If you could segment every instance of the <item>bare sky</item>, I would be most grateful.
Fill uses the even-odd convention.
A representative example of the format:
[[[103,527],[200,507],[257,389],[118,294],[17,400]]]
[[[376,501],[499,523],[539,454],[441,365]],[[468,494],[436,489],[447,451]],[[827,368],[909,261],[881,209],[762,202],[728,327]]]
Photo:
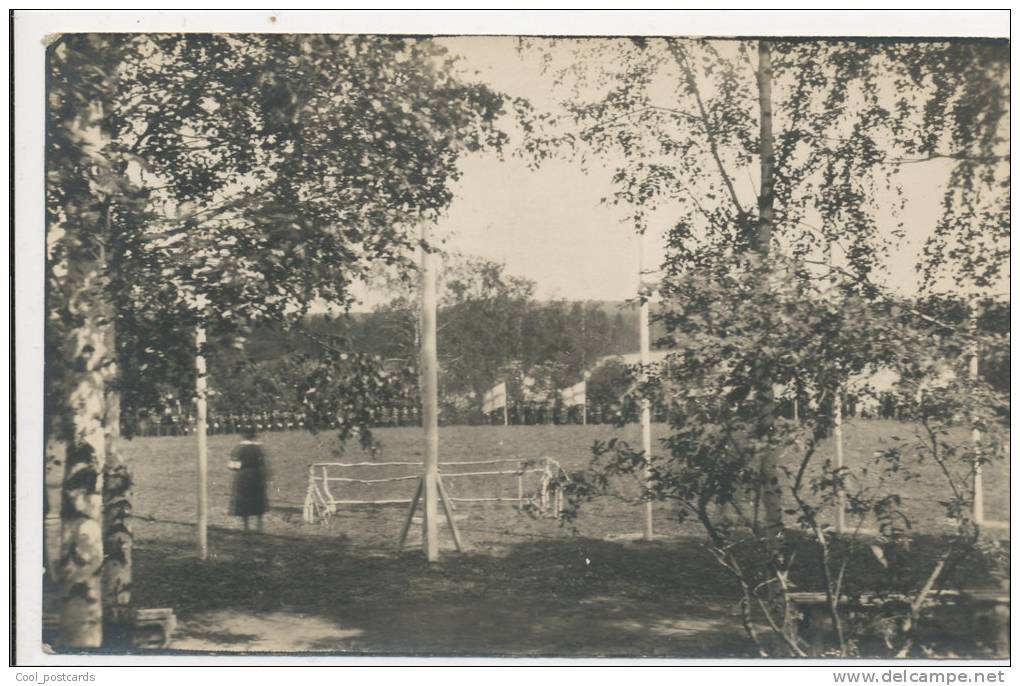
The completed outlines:
[[[524,160],[512,154],[512,146],[501,156],[491,152],[469,155],[461,160],[462,179],[455,185],[455,199],[438,229],[448,249],[505,262],[510,272],[536,281],[539,298],[619,300],[635,297],[637,285],[638,243],[631,227],[621,222],[627,211],[602,204],[601,199],[611,193],[610,171],[585,173],[573,162],[555,159],[532,171]],[[462,56],[465,77],[488,84],[507,95],[527,97],[536,107],[556,107],[549,76],[543,75],[536,60],[519,56],[512,37],[457,37],[443,40],[451,51]],[[659,237],[644,238],[648,264],[661,262],[662,255]],[[366,306],[378,301],[379,295],[365,294]]]

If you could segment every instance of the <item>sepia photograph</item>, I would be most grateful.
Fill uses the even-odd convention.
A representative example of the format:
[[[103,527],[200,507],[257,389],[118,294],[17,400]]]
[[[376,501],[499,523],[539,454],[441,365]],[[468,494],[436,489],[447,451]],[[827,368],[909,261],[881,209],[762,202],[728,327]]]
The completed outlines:
[[[593,34],[556,31],[531,11],[532,31],[362,30],[311,11],[256,14],[264,29],[238,27],[48,31],[27,79],[35,88],[37,213],[13,227],[19,281],[37,295],[17,304],[19,346],[31,339],[41,367],[18,379],[18,508],[18,545],[35,545],[17,558],[19,603],[36,609],[16,632],[45,658],[105,660],[325,658],[690,661],[756,665],[877,660],[1007,664],[1010,657],[1010,17],[998,34],[923,30],[884,35],[880,12],[871,12],[870,33],[806,32],[774,22],[755,32],[706,31],[654,11],[636,12],[649,30],[614,29],[611,11]]]

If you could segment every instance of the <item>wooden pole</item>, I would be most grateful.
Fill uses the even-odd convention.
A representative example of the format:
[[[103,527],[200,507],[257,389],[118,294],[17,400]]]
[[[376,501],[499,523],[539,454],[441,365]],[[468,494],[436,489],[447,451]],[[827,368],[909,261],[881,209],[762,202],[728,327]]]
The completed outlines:
[[[508,417],[508,399],[504,398],[503,410],[504,418],[504,426],[509,426]]]
[[[842,395],[841,388],[837,387],[834,403],[833,426],[833,435],[835,446],[835,461],[837,470],[841,470],[844,466],[843,447],[842,414]],[[846,527],[845,520],[845,512],[846,506],[844,489],[839,486],[837,495],[836,514],[836,531],[841,534],[845,532]]]
[[[981,431],[974,426],[972,430],[972,441],[975,457],[974,468],[974,489],[973,518],[976,525],[981,527],[984,523],[984,508],[982,467],[979,454],[981,437]],[[978,356],[976,342],[970,359],[969,370],[971,380],[975,382],[978,378]]]
[[[196,402],[197,424],[196,429],[198,457],[197,526],[197,543],[199,559],[207,560],[208,552],[207,536],[208,516],[207,487],[207,464],[208,460],[207,449],[207,372],[204,351],[206,340],[206,332],[204,326],[197,326],[195,337],[196,345],[195,365],[196,369]]]
[[[587,425],[588,412],[587,399],[587,381],[590,377],[590,373],[586,369],[583,375],[584,383],[584,401],[582,405],[582,424]]]
[[[640,307],[639,323],[640,331],[640,361],[642,366],[641,379],[642,383],[646,383],[648,379],[647,371],[650,359],[649,306],[644,287],[643,242],[640,234],[638,238],[639,250],[639,289],[642,300]],[[651,451],[651,404],[649,398],[643,397],[641,401],[641,420],[642,448],[644,456],[644,479],[647,487],[651,477],[650,469]],[[644,504],[644,526],[643,537],[647,542],[654,538],[652,502],[648,499]]]
[[[415,511],[421,498],[424,485],[424,480],[419,478],[415,494],[412,500],[404,523],[399,537],[397,551],[401,551],[403,548],[412,523]]]
[[[453,504],[448,495],[441,479],[437,479],[438,490],[451,532],[457,552],[463,552],[463,546],[459,531],[454,518],[453,508]]]
[[[422,386],[422,422],[425,440],[423,481],[424,487],[423,547],[428,561],[435,562],[439,559],[437,507],[438,485],[438,439],[437,338],[437,295],[434,256],[424,247],[427,243],[427,227],[423,222],[421,229],[422,250],[421,256],[422,297],[420,362]]]

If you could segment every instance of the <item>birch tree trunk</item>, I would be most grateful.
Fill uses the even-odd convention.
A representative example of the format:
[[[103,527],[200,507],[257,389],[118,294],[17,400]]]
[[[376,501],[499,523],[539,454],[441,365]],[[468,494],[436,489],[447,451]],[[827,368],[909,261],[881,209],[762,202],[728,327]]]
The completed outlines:
[[[759,95],[760,125],[760,167],[761,183],[758,205],[759,210],[755,249],[761,256],[768,256],[773,228],[774,208],[774,148],[772,106],[772,65],[768,41],[759,41],[757,80]],[[760,470],[762,482],[762,502],[764,507],[766,524],[765,530],[770,552],[776,552],[783,529],[781,495],[776,450],[766,446],[761,453]],[[771,374],[764,368],[759,370],[757,383],[758,415],[757,439],[767,441],[773,435],[775,416],[775,401]]]
[[[61,496],[61,541],[60,554],[61,612],[58,642],[62,646],[76,648],[98,648],[103,643],[104,506],[104,475],[108,446],[108,382],[115,371],[114,320],[107,279],[107,248],[110,231],[110,203],[108,199],[97,223],[89,205],[70,204],[62,209],[68,225],[63,235],[68,247],[65,269],[66,331],[62,344],[67,386],[66,417],[62,423],[67,447]],[[106,167],[101,153],[108,140],[102,126],[103,104],[94,102],[67,124],[86,161],[91,157],[100,171]],[[119,400],[113,404],[113,449],[119,432]],[[99,193],[105,192],[98,172],[87,172]],[[121,483],[113,483],[114,492],[121,490]]]
[[[60,565],[61,594],[60,645],[70,647],[97,647],[101,646],[103,613],[101,587],[103,560],[103,469],[107,450],[104,423],[106,413],[105,382],[110,355],[105,328],[111,325],[108,306],[96,295],[100,290],[100,264],[98,260],[87,266],[80,288],[71,297],[69,309],[76,322],[69,331],[66,349],[69,353],[69,404],[73,437],[68,446],[62,490],[62,527]]]
[[[61,505],[67,443],[49,434],[46,442],[44,470],[44,526],[43,530],[44,550],[44,564],[49,582],[55,585],[59,585],[59,575],[62,525],[61,520]]]
[[[761,445],[760,465],[761,497],[765,518],[765,535],[770,564],[774,573],[780,573],[784,531],[781,486],[778,461],[779,449],[769,444],[773,437],[776,411],[772,375],[766,365],[757,369],[757,438]],[[759,40],[758,49],[759,60],[757,73],[760,117],[760,167],[761,183],[758,204],[758,224],[754,248],[763,258],[769,255],[774,222],[774,181],[775,169],[772,104],[772,82],[773,74],[769,44]],[[779,583],[771,583],[768,588],[771,603],[779,617],[781,631],[790,642],[796,640],[796,625],[787,599]],[[782,654],[790,654],[785,643],[777,647]]]
[[[130,499],[131,482],[129,468],[120,451],[120,392],[113,382],[116,367],[110,364],[105,393],[106,402],[104,423],[106,442],[103,488],[103,541],[104,559],[102,573],[102,594],[104,611],[108,621],[123,621],[131,601],[132,567],[132,537],[129,520],[131,514]],[[115,332],[112,322],[108,331],[108,351],[112,356],[115,351]]]

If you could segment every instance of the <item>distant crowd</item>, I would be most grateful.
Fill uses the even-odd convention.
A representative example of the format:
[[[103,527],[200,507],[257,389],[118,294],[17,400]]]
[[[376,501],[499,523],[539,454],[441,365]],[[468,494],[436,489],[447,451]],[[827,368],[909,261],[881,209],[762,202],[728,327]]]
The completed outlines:
[[[465,411],[452,407],[440,407],[440,424],[445,425],[551,425],[632,423],[639,421],[639,410],[635,405],[599,404],[568,406],[535,402],[509,403],[505,413],[502,408],[487,414],[476,411]],[[207,420],[208,434],[239,434],[246,431],[269,432],[303,430],[307,426],[303,413],[289,410],[278,411],[209,413]],[[140,436],[179,436],[195,434],[196,418],[191,414],[168,412],[161,415],[151,415],[140,420],[136,432]],[[851,398],[843,406],[843,417],[899,419],[902,411],[892,393],[883,393],[877,400],[864,403]],[[420,409],[416,405],[387,409],[372,423],[373,427],[421,426]],[[796,412],[793,401],[786,400],[777,403],[777,414],[792,419]],[[656,422],[667,421],[665,408],[652,406],[652,419]]]
[[[586,417],[583,406],[568,407],[544,405],[540,403],[512,403],[507,407],[506,418],[511,425],[610,423],[620,414],[619,408],[598,405],[589,406]],[[208,413],[206,431],[210,434],[237,434],[252,430],[260,433],[305,429],[306,425],[304,414],[292,411],[270,411],[242,413]],[[178,436],[194,434],[196,427],[196,418],[190,414],[169,413],[144,418],[139,421],[137,434],[143,436]],[[458,411],[454,408],[440,408],[440,423],[444,425],[467,424],[471,425],[504,424],[503,409],[487,414]],[[376,428],[387,427],[421,426],[421,412],[417,406],[391,408],[383,412],[371,425]],[[337,428],[335,422],[328,428]],[[658,419],[664,420],[664,414]]]

